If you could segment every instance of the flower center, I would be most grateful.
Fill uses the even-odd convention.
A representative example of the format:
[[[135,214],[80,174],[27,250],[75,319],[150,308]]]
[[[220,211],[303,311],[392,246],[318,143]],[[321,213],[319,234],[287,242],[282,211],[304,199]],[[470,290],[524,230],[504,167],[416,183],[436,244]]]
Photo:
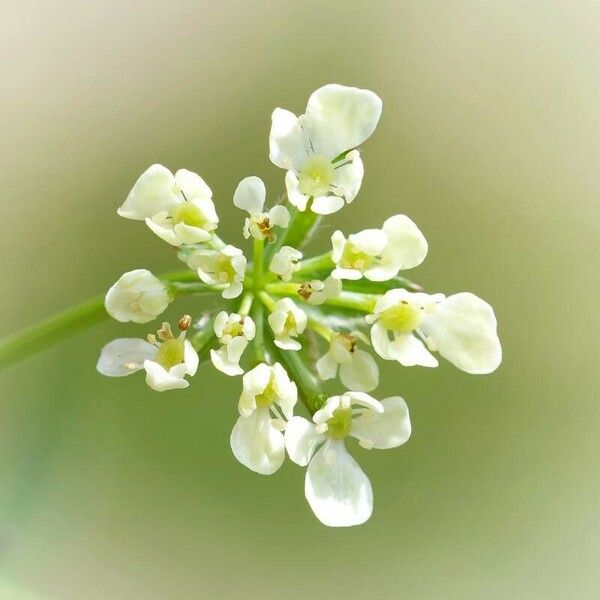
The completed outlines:
[[[351,243],[347,242],[344,248],[340,262],[340,266],[343,268],[353,269],[362,271],[372,265],[375,259],[375,257],[369,255],[364,252]]]
[[[297,323],[294,314],[291,312],[289,312],[286,319],[284,326],[284,330],[288,332],[293,332],[297,330]]]
[[[190,226],[199,227],[204,227],[207,223],[207,222],[199,208],[192,203],[187,201],[181,203],[174,207],[171,214],[174,224],[183,223]]]
[[[333,411],[332,416],[326,421],[327,427],[327,434],[334,439],[342,439],[348,436],[351,430],[352,424],[352,410],[349,408],[338,408]]]
[[[278,399],[278,395],[274,389],[272,377],[268,384],[263,392],[255,397],[255,400],[257,407],[269,407]]]
[[[400,302],[402,303],[384,310],[381,314],[381,322],[386,329],[403,333],[408,333],[414,331],[419,325],[422,319],[422,311],[419,307],[404,301]]]
[[[155,357],[155,361],[161,365],[167,370],[183,362],[184,360],[184,341],[178,338],[165,340],[160,346]]]
[[[218,261],[217,272],[217,278],[224,283],[231,282],[235,281],[236,273],[230,260],[228,257],[220,256]]]
[[[299,189],[301,193],[307,196],[313,197],[325,195],[329,191],[329,187],[334,178],[334,168],[330,160],[323,156],[318,155],[309,159],[304,165],[300,171],[299,176]]]

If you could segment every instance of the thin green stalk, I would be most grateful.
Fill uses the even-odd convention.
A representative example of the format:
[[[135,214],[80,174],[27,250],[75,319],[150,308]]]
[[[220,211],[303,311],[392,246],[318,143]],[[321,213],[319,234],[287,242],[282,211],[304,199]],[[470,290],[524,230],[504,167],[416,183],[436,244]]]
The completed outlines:
[[[86,329],[108,318],[104,305],[104,296],[90,299],[76,306],[58,313],[41,322],[0,340],[0,370],[22,360]]]
[[[256,290],[262,288],[264,265],[264,239],[254,239],[253,244],[253,284]]]
[[[240,316],[244,317],[248,315],[252,306],[254,298],[254,294],[251,292],[246,292],[243,297],[239,308],[237,312]]]
[[[266,351],[264,339],[264,307],[259,301],[253,305],[252,315],[255,325],[255,336],[253,342],[254,351],[256,364],[266,362]]]
[[[82,303],[53,315],[42,321],[15,333],[0,339],[0,370],[21,361],[95,325],[109,318],[104,307],[104,294],[87,300]],[[158,278],[163,281],[168,282],[169,286],[175,283],[183,284],[188,283],[198,284],[198,274],[188,269],[161,274]]]
[[[327,270],[332,270],[335,266],[331,257],[330,251],[323,254],[303,260],[300,264],[300,268],[294,273],[294,277],[297,278],[316,272]]]
[[[334,334],[333,330],[328,327],[322,323],[314,319],[309,317],[307,321],[307,326],[318,334],[322,337],[328,342],[330,342]]]
[[[337,297],[328,298],[325,302],[323,306],[331,306],[342,307],[357,310],[362,312],[371,313],[374,308],[376,303],[380,296],[375,294],[366,294],[342,291]]]
[[[172,281],[167,284],[168,288],[173,297],[185,295],[190,295],[213,294],[222,292],[227,286],[225,285],[210,285],[199,282],[188,282]]]

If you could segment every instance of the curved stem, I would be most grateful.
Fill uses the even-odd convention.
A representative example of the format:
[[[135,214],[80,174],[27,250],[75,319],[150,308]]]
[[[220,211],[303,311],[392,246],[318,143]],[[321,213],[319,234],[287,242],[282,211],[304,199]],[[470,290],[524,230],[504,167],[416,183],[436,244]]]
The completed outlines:
[[[29,327],[0,339],[0,370],[21,361],[95,325],[109,318],[104,307],[104,294],[87,300],[82,303],[53,315],[46,319]],[[188,269],[160,274],[159,279],[166,282],[168,287],[174,284],[177,289],[179,284],[204,285],[199,282],[197,273]]]

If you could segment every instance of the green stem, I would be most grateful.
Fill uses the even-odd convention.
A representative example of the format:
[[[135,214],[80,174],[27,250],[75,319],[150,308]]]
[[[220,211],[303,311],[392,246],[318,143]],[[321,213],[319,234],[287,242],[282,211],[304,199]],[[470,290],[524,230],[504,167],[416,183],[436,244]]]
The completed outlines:
[[[227,286],[225,285],[210,285],[199,282],[187,282],[174,281],[168,282],[167,286],[173,297],[185,295],[213,294],[222,292]]]
[[[108,316],[104,307],[104,296],[90,299],[76,306],[58,313],[41,322],[0,340],[0,370],[20,361],[92,326],[105,320]]]
[[[256,364],[266,362],[266,350],[264,340],[264,307],[260,302],[256,302],[253,307],[252,315],[255,325],[255,335],[253,343]]]
[[[333,337],[334,331],[322,323],[314,319],[309,317],[307,321],[307,326],[318,334],[322,337],[329,343]]]
[[[0,339],[0,370],[19,362],[99,323],[110,318],[104,307],[104,295],[89,299],[82,303],[53,315],[42,321],[15,333]],[[198,274],[188,269],[170,272],[159,275],[159,279],[166,282],[169,287],[174,283],[198,283]]]
[[[326,270],[332,270],[335,266],[331,258],[331,252],[327,252],[323,254],[303,260],[300,264],[300,268],[294,274],[295,279],[309,274]]]
[[[248,315],[252,306],[254,296],[252,292],[246,292],[243,297],[239,308],[237,312],[240,316],[244,317]]]
[[[337,297],[328,298],[325,302],[323,306],[333,306],[347,308],[357,310],[362,312],[371,313],[374,308],[376,303],[380,296],[375,294],[366,294],[342,291]]]
[[[254,239],[253,244],[253,284],[256,290],[262,287],[264,264],[264,239]]]

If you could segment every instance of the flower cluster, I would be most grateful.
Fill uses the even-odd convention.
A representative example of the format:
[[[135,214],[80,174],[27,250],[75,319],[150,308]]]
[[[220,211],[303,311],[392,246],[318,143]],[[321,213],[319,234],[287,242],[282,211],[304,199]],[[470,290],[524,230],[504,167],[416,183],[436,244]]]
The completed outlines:
[[[144,221],[151,231],[174,248],[188,270],[157,277],[143,268],[126,273],[107,291],[106,311],[118,321],[145,324],[160,316],[174,299],[183,294],[215,294],[223,297],[223,311],[181,317],[176,335],[167,322],[145,338],[121,338],[108,343],[102,350],[96,369],[104,375],[118,377],[145,370],[147,386],[157,391],[187,388],[201,361],[208,360],[226,376],[242,376],[237,418],[229,440],[234,456],[246,467],[265,476],[278,471],[286,456],[305,469],[305,496],[316,517],[327,526],[349,526],[364,523],[373,512],[373,493],[369,479],[349,453],[345,443],[353,437],[363,449],[389,449],[403,445],[412,434],[408,406],[400,395],[378,400],[370,395],[379,385],[379,371],[375,356],[407,366],[436,367],[441,356],[468,374],[492,373],[502,361],[494,311],[486,302],[468,291],[456,294],[426,293],[399,274],[423,263],[429,249],[426,239],[415,223],[402,213],[389,218],[379,227],[348,234],[335,230],[327,253],[307,258],[301,252],[322,216],[334,213],[357,198],[365,172],[359,148],[375,131],[383,108],[380,98],[371,91],[331,84],[312,93],[303,116],[278,108],[273,112],[269,140],[271,161],[285,171],[286,199],[266,209],[267,193],[263,181],[255,176],[244,178],[233,192],[233,204],[246,213],[241,233],[254,244],[251,262],[241,249],[224,243],[217,234],[219,220],[210,188],[200,176],[183,168],[174,174],[162,165],[153,165],[141,175],[117,213],[123,217]],[[346,388],[333,396],[323,391],[332,384]],[[298,415],[300,399],[310,418]]]

